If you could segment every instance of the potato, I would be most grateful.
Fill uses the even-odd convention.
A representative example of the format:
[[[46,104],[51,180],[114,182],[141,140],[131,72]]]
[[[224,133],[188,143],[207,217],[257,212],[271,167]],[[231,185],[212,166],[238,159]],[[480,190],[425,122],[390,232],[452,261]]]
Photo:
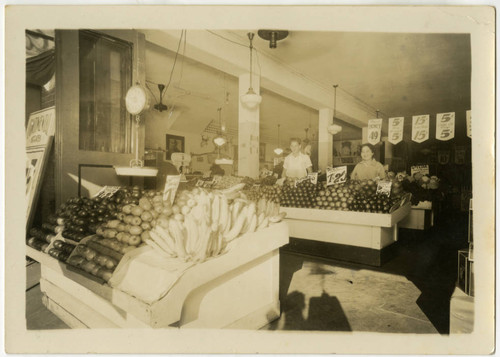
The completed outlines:
[[[136,216],[130,221],[132,222],[130,222],[132,226],[139,226],[142,222],[141,218]]]
[[[105,230],[104,231],[103,236],[106,238],[115,238],[115,237],[117,233],[118,232],[114,229],[107,229]]]
[[[130,239],[130,234],[128,233],[124,233],[124,235],[122,237],[121,242],[127,244],[128,244],[128,243]]]
[[[129,231],[130,234],[133,235],[140,235],[142,233],[143,229],[139,226],[132,226]]]
[[[150,222],[144,222],[139,226],[144,230],[151,230],[152,226]]]
[[[122,209],[123,213],[124,213],[128,215],[131,214],[132,210],[132,205],[128,204],[124,206],[123,207]]]
[[[153,219],[153,216],[150,211],[145,211],[141,214],[140,218],[141,216],[142,221],[149,222]]]
[[[141,238],[142,242],[145,242],[148,238],[149,240],[150,236],[149,231],[143,231],[141,234]]]
[[[97,276],[97,272],[102,268],[100,266],[96,265],[91,271],[90,273],[95,276]]]
[[[151,214],[153,218],[154,219],[158,217],[160,213],[159,213],[155,210],[154,209],[148,212],[152,213]]]
[[[161,204],[155,204],[154,207],[154,211],[158,213],[159,214],[161,214],[163,212],[164,206]]]
[[[94,261],[101,266],[105,266],[107,259],[107,257],[103,255],[100,255],[96,257]]]
[[[107,227],[112,229],[116,229],[121,222],[119,222],[121,221],[116,219],[114,220],[108,221],[107,223]]]
[[[139,201],[139,205],[143,210],[148,211],[152,209],[152,205],[150,201],[147,197],[142,197]]]
[[[91,249],[89,249],[84,255],[85,259],[89,260],[90,261],[91,261],[96,257],[97,253],[97,252]]]
[[[131,215],[127,215],[126,217],[125,215],[124,222],[124,223],[129,224],[131,224],[132,219],[136,216]]]
[[[163,204],[163,199],[162,194],[161,194],[154,196],[152,199],[152,201],[153,205],[158,204]]]
[[[102,279],[106,281],[107,282],[111,279],[112,275],[112,272],[108,270],[105,270],[102,274]]]
[[[122,240],[122,238],[125,233],[125,232],[122,231],[122,232],[117,233],[116,238],[120,243]]]
[[[136,207],[132,208],[132,214],[135,216],[140,216],[143,212],[144,211],[142,207],[138,206],[134,206]]]
[[[141,237],[137,235],[131,235],[129,240],[128,244],[132,246],[136,246],[140,244],[141,242]]]
[[[125,213],[122,212],[118,212],[116,216],[118,220],[123,221],[125,216]]]
[[[124,232],[126,227],[126,225],[124,223],[120,222],[116,228],[117,231],[120,232]]]
[[[89,273],[96,267],[96,263],[95,263],[92,261],[88,261],[82,264],[83,271],[84,270]]]

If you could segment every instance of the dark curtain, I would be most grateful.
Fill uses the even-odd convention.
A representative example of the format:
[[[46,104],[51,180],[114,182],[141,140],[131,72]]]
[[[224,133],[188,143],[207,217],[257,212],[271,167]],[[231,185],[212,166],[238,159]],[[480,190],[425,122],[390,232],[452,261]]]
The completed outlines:
[[[42,86],[49,81],[55,72],[55,49],[50,49],[36,56],[27,59],[26,64],[26,83]]]

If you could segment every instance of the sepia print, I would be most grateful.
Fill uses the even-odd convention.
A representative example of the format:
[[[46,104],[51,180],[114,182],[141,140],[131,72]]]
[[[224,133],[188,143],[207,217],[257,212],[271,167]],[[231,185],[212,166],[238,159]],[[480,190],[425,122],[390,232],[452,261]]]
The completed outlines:
[[[6,268],[6,294],[6,351],[12,353],[189,353],[488,354],[494,350],[494,163],[494,9],[484,6],[455,7],[215,6],[31,6],[6,8],[6,64],[27,76],[6,72]],[[25,150],[23,137],[30,141],[35,131],[48,129],[52,122],[23,119],[47,109],[55,119],[52,150]],[[285,16],[272,26],[262,18],[275,16],[278,9]],[[26,186],[11,178],[22,174],[25,161]],[[13,224],[28,210],[26,227]],[[40,190],[38,201],[30,199]]]

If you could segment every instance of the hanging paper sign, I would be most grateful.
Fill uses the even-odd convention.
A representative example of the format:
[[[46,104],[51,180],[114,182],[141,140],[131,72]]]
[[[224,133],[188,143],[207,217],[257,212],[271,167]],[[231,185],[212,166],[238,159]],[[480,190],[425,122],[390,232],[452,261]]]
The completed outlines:
[[[396,117],[392,118],[389,118],[388,126],[388,141],[392,144],[397,144],[402,141],[403,137],[404,121],[404,117]]]
[[[429,165],[414,165],[416,166],[411,166],[411,175],[412,177],[415,173],[419,173],[423,175],[429,175]]]
[[[367,137],[368,135],[367,140],[370,144],[374,145],[380,142],[381,134],[382,123],[382,119],[380,118],[378,119],[372,119],[368,120]]]
[[[440,165],[446,165],[449,163],[450,157],[450,152],[451,151],[447,150],[440,151],[442,150],[438,151],[438,161]]]
[[[26,147],[29,148],[40,146],[46,146],[48,142],[50,136],[54,136],[55,130],[55,107],[51,107],[30,114],[28,123],[26,129]]]
[[[421,143],[429,139],[429,115],[421,115],[417,116],[413,116],[412,125],[412,140],[418,143]]]
[[[470,139],[471,137],[471,110],[467,110],[466,113],[466,117],[467,135]]]
[[[455,132],[455,114],[453,111],[448,113],[440,113],[436,115],[436,140],[446,141],[454,138]]]
[[[326,178],[327,186],[330,186],[335,184],[339,184],[345,182],[347,179],[347,166],[339,166],[341,167],[337,167],[333,168],[327,167],[326,172]]]
[[[388,197],[390,196],[392,184],[392,181],[380,180],[377,185],[376,195],[384,195]]]
[[[466,151],[465,147],[456,147],[455,150],[455,164],[459,165],[463,165],[465,162]]]

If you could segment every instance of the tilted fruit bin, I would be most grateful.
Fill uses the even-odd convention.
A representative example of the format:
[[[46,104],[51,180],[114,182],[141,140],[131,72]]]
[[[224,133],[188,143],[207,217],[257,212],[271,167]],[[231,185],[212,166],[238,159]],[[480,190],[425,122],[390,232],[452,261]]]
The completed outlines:
[[[411,209],[410,203],[407,202],[391,213],[373,213],[311,209],[293,208],[285,207],[280,210],[287,213],[285,220],[288,224],[291,240],[290,249],[308,254],[371,265],[382,265],[389,253],[388,248],[398,239],[398,223],[408,215]]]

